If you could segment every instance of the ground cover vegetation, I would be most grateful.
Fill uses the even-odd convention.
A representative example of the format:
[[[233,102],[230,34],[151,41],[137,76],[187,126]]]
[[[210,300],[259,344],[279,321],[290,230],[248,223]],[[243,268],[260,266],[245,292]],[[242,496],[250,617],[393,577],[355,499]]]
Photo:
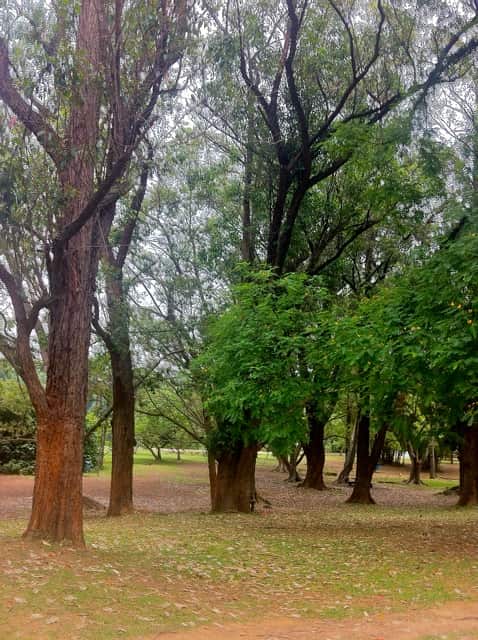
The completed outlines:
[[[332,483],[347,502],[371,505],[381,498],[374,479],[379,464],[409,462],[406,479],[419,490],[426,469],[434,479],[446,457],[459,461],[455,498],[460,507],[478,505],[477,303],[478,173],[477,83],[478,11],[476,0],[418,2],[327,0],[264,0],[259,3],[185,0],[46,3],[29,0],[0,7],[0,354],[0,472],[34,473],[33,503],[24,538],[84,547],[82,471],[107,465],[110,476],[107,516],[127,516],[148,536],[158,519],[134,520],[134,449],[148,450],[159,466],[165,450],[206,452],[211,511],[251,513],[270,501],[256,484],[258,453],[273,453],[297,491],[326,492]],[[301,515],[320,528],[347,517],[339,511]],[[326,451],[344,452],[343,466],[327,477]],[[91,525],[95,536],[111,527],[110,541],[121,526],[109,519]],[[198,540],[212,524],[197,514]],[[307,526],[300,525],[297,544],[307,546]],[[469,516],[443,513],[452,522]]]

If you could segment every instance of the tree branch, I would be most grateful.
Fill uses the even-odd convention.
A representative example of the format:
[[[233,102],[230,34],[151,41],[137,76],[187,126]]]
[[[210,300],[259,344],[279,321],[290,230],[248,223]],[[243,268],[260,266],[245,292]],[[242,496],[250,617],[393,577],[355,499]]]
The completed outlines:
[[[19,91],[15,88],[10,75],[10,62],[7,45],[4,39],[0,36],[0,97],[5,103],[17,116],[28,130],[33,133],[41,145],[54,162],[57,168],[61,166],[64,155],[62,142],[55,131],[41,114],[33,109],[32,105],[28,104]]]

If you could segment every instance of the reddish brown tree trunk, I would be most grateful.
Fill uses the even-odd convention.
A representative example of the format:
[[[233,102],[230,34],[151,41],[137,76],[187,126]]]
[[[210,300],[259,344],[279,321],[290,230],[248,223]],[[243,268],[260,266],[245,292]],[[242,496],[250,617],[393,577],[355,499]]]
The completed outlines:
[[[83,433],[86,408],[88,354],[90,337],[91,299],[98,263],[93,245],[93,236],[96,220],[91,218],[73,237],[64,242],[54,243],[52,263],[49,270],[51,298],[46,395],[46,405],[37,412],[38,427],[37,446],[37,469],[34,486],[32,512],[25,536],[47,538],[57,541],[67,540],[78,546],[84,545],[82,526],[82,498]],[[92,0],[83,0],[81,7],[77,47],[85,56],[85,78],[78,88],[69,123],[69,142],[76,153],[60,174],[63,193],[68,203],[63,213],[61,224],[63,229],[77,219],[92,194],[94,179],[94,165],[92,161],[98,133],[99,85],[87,81],[99,67],[100,17],[96,3]]]
[[[51,415],[39,419],[37,425],[37,447],[36,470],[31,517],[24,536],[29,538],[48,539],[55,541],[65,540],[79,546],[84,545],[82,525],[82,459],[83,455],[81,431],[82,423],[78,420],[59,419],[55,423]]]
[[[233,450],[222,452],[218,457],[218,464],[212,512],[227,512],[234,511],[248,513],[252,510],[255,499],[255,468],[258,448],[257,444],[246,445],[239,445]]]
[[[461,480],[460,494],[457,506],[474,506],[478,504],[478,425],[472,425],[474,426],[465,428],[463,445],[461,449],[460,462],[462,473],[460,474]]]
[[[307,488],[311,488],[322,491],[327,489],[324,481],[323,474],[325,459],[324,437],[325,423],[319,418],[315,409],[314,405],[310,404],[306,408],[307,419],[309,428],[309,440],[303,446],[307,464],[307,471],[302,486]]]
[[[21,276],[13,275],[0,262],[0,278],[7,289],[14,309],[17,333],[15,359],[18,364],[17,370],[24,380],[36,412],[38,424],[37,471],[34,488],[32,514],[25,535],[29,537],[44,537],[59,541],[67,540],[77,545],[83,545],[81,492],[83,432],[86,407],[87,373],[92,297],[98,266],[98,255],[100,207],[116,182],[123,177],[137,143],[151,124],[151,113],[160,94],[160,85],[169,67],[179,59],[187,15],[184,2],[160,3],[158,7],[162,36],[151,41],[151,55],[138,60],[138,78],[145,77],[137,100],[123,99],[120,77],[122,49],[119,37],[112,43],[105,4],[94,0],[81,0],[74,26],[77,30],[75,49],[69,57],[73,62],[69,104],[64,103],[60,135],[50,123],[59,120],[45,108],[22,95],[22,82],[17,83],[10,74],[12,66],[5,40],[0,36],[0,98],[36,138],[56,166],[61,193],[57,200],[62,203],[46,217],[51,221],[45,254],[50,291],[30,305],[26,303]],[[46,390],[39,380],[30,345],[30,336],[38,320],[39,311],[46,306],[50,310],[47,363]],[[111,123],[105,123],[105,136],[101,138],[108,148],[98,149],[100,101],[105,98],[105,117],[111,114]],[[94,193],[95,177],[104,173],[97,162],[99,157],[119,158],[116,163],[108,165],[105,177]],[[116,33],[121,33],[123,2],[114,3]],[[122,146],[117,125],[126,129]],[[60,35],[71,43],[69,29]]]

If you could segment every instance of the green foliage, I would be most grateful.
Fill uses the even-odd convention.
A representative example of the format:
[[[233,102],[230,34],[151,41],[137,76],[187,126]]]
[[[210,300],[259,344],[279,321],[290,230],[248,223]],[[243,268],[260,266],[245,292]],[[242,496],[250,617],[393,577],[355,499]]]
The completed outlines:
[[[394,278],[372,297],[349,309],[343,304],[335,307],[335,326],[331,340],[332,354],[327,355],[340,364],[339,383],[350,392],[354,392],[367,403],[372,413],[390,421],[400,435],[416,442],[440,435],[440,429],[447,431],[458,421],[467,420],[469,424],[476,422],[477,408],[475,401],[478,382],[478,336],[476,328],[476,311],[478,303],[478,246],[475,233],[469,232],[457,240],[445,242],[432,257]],[[322,352],[318,351],[315,359],[324,358]],[[431,420],[436,426],[430,431],[428,427]]]
[[[12,377],[12,372],[2,366],[0,382],[0,473],[19,474],[30,474],[34,472],[35,448],[35,423],[33,410],[25,390],[20,382]]]
[[[139,399],[136,421],[136,438],[138,445],[148,449],[157,460],[161,460],[161,448],[168,448],[178,450],[203,446],[205,441],[204,420],[201,401],[197,394],[186,388],[162,382],[158,385],[151,385],[143,389]]]
[[[221,316],[210,324],[206,349],[195,363],[197,374],[202,381],[208,409],[215,418],[218,426],[212,440],[213,448],[223,448],[237,442],[257,441],[269,444],[278,450],[304,438],[306,431],[304,404],[311,396],[314,386],[307,376],[301,375],[310,330],[319,306],[324,301],[324,294],[317,281],[300,274],[292,274],[279,279],[268,270],[249,274],[246,280],[234,288],[234,304]]]

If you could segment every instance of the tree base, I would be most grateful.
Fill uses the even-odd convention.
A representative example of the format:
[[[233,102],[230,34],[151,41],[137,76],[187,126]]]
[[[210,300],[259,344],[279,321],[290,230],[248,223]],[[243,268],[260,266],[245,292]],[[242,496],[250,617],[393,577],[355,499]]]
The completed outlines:
[[[359,487],[356,485],[350,497],[346,501],[346,503],[351,504],[376,505],[376,503],[371,495],[369,486],[365,487]]]
[[[326,485],[323,481],[323,480],[315,482],[312,482],[306,478],[299,486],[302,488],[313,489],[317,491],[326,491],[329,489]]]

